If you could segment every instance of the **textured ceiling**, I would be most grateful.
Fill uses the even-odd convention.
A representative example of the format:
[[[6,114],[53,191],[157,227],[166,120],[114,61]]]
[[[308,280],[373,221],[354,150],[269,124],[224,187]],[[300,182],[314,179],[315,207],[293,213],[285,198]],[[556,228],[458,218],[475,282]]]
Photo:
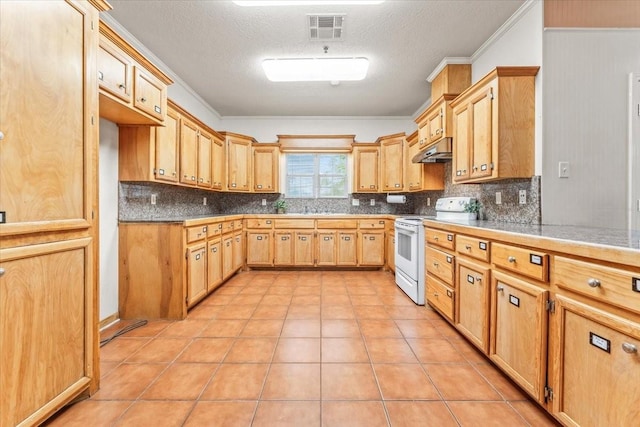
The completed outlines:
[[[523,4],[525,0],[388,0],[383,4],[371,6],[321,6],[239,7],[229,0],[195,1],[108,0],[114,8],[108,13],[168,66],[222,116],[411,116],[430,97],[430,86],[426,79],[444,57],[470,56]],[[329,56],[362,56],[370,59],[369,73],[365,81],[343,82],[334,87],[327,82],[274,83],[267,80],[261,68],[261,60],[274,57],[306,57],[323,56],[324,45],[329,46]],[[308,41],[306,13],[331,13],[346,13],[344,40],[335,42]]]

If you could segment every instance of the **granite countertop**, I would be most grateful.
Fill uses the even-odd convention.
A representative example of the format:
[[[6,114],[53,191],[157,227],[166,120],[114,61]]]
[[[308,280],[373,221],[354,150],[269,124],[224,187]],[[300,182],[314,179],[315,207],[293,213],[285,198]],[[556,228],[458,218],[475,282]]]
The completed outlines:
[[[527,244],[526,239],[530,239],[529,244],[533,246],[541,244],[549,250],[559,243],[576,251],[576,254],[586,256],[592,251],[607,252],[611,253],[611,261],[615,263],[615,256],[621,255],[625,259],[631,260],[633,265],[640,266],[640,230],[632,230],[614,229],[567,225],[548,225],[524,224],[489,221],[447,221],[431,219],[425,221],[425,225],[438,227],[439,226],[470,227],[480,231],[506,233],[515,238],[521,239],[521,244]]]

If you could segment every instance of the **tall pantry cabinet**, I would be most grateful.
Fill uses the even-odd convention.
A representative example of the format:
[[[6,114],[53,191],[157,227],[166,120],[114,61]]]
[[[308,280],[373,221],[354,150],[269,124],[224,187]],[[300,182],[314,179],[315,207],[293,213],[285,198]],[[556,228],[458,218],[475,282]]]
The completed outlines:
[[[2,20],[0,40],[0,371],[0,425],[35,425],[81,394],[95,391],[98,385],[97,250],[97,189],[98,95],[96,60],[98,47],[98,10],[108,10],[108,4],[98,1],[3,2],[0,6]]]

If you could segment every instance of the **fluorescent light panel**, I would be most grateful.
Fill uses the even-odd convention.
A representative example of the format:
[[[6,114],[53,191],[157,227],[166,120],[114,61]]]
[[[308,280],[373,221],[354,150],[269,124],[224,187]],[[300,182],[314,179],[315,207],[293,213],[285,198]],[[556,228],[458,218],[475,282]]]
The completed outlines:
[[[262,65],[266,75],[269,80],[275,82],[325,81],[348,81],[361,80],[365,78],[368,70],[368,59],[360,57],[358,58],[306,58],[284,59],[268,59],[263,61]]]
[[[312,5],[374,5],[383,3],[386,0],[233,0],[233,3],[240,6],[289,6]]]

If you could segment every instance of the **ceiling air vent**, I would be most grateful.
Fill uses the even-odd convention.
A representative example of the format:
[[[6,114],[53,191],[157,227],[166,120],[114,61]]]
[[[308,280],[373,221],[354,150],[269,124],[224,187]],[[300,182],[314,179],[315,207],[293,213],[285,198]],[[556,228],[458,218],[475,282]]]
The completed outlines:
[[[345,15],[343,14],[322,15],[308,14],[309,32],[309,36],[311,40],[326,41],[339,41],[343,39]]]

